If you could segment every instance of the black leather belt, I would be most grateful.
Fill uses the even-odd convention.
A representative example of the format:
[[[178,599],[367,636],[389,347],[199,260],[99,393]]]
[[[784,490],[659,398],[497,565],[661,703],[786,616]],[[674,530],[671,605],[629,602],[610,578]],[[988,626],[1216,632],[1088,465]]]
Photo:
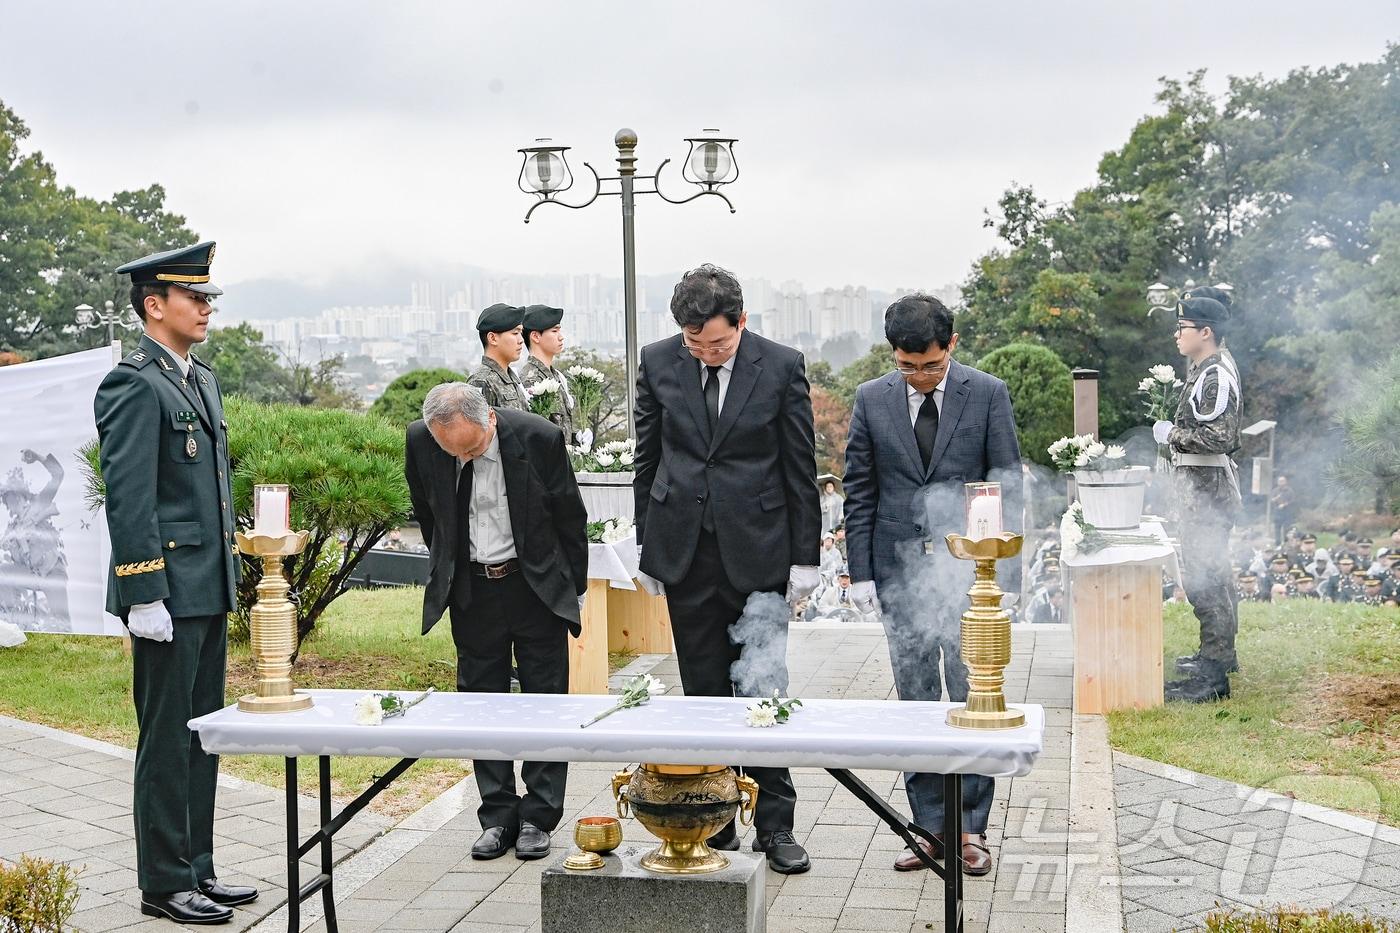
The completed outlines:
[[[470,561],[470,570],[473,575],[495,580],[503,578],[519,569],[518,559],[513,558],[499,563],[485,564],[475,561]]]

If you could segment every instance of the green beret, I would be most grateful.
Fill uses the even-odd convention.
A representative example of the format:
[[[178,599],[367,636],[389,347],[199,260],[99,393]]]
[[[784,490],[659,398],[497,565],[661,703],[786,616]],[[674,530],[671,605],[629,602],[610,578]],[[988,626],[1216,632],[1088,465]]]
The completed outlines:
[[[562,309],[549,307],[544,305],[531,305],[523,309],[523,326],[525,333],[536,331],[546,331],[561,323],[563,313]]]
[[[511,331],[522,324],[523,309],[501,303],[497,303],[488,307],[481,312],[477,322],[477,328],[479,332],[486,333]]]
[[[215,252],[215,243],[210,240],[195,245],[152,254],[124,264],[116,269],[117,274],[129,274],[133,285],[177,285],[191,291],[210,296],[223,295],[222,290],[210,283],[210,268]]]

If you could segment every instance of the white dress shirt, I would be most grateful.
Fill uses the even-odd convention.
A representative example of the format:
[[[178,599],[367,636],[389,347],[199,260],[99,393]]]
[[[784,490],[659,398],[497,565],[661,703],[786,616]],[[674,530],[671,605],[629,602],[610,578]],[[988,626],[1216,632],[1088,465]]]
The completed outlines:
[[[732,374],[735,359],[737,355],[737,351],[721,365],[717,374],[719,382],[718,412],[722,413],[728,385]],[[709,377],[709,372],[705,363],[697,359],[700,366],[700,376],[702,392],[707,382]]]
[[[470,461],[473,472],[473,484],[467,519],[469,532],[469,559],[484,564],[495,564],[517,557],[499,448],[499,432],[495,432],[486,451]],[[458,480],[464,464],[458,459]]]
[[[916,389],[906,381],[907,398],[911,425],[916,424],[919,411],[926,397],[924,393]],[[945,371],[942,379],[933,391],[936,408],[941,416],[945,392],[946,383],[951,365]]]

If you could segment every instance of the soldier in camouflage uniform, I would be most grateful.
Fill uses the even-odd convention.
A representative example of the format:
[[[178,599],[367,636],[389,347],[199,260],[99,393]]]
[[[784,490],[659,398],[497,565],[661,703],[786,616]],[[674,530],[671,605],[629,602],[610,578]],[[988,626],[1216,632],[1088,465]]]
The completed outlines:
[[[1239,447],[1242,409],[1239,371],[1229,351],[1221,345],[1229,314],[1229,296],[1218,288],[1195,288],[1178,304],[1176,340],[1179,352],[1190,360],[1186,382],[1173,422],[1159,421],[1153,427],[1154,439],[1171,447],[1181,532],[1184,586],[1200,625],[1201,648],[1197,655],[1178,659],[1178,668],[1188,677],[1167,684],[1166,699],[1202,702],[1230,696],[1228,673],[1237,668],[1235,638],[1238,626],[1237,601],[1231,578],[1228,546],[1230,533],[1242,506],[1237,469],[1229,455]]]
[[[563,431],[566,444],[575,444],[574,405],[565,374],[553,365],[554,359],[564,348],[561,324],[563,310],[542,305],[533,305],[524,309],[523,330],[528,354],[520,374],[520,383],[527,388],[547,379],[555,379],[559,386],[559,399],[555,409],[548,417]]]
[[[519,359],[523,345],[522,328],[523,309],[499,303],[486,308],[480,315],[477,326],[484,351],[480,368],[468,378],[468,383],[482,391],[489,405],[498,408],[512,408],[523,411],[529,411],[526,392],[510,367]]]

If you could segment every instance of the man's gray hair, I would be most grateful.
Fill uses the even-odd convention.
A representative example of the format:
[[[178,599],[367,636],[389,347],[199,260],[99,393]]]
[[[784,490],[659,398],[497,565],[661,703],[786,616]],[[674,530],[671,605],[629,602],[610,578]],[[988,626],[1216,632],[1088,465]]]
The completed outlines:
[[[489,424],[490,408],[481,390],[464,382],[449,382],[437,385],[427,392],[422,408],[422,415],[425,422],[430,425],[434,423],[444,424],[453,421],[458,415],[484,427]]]

